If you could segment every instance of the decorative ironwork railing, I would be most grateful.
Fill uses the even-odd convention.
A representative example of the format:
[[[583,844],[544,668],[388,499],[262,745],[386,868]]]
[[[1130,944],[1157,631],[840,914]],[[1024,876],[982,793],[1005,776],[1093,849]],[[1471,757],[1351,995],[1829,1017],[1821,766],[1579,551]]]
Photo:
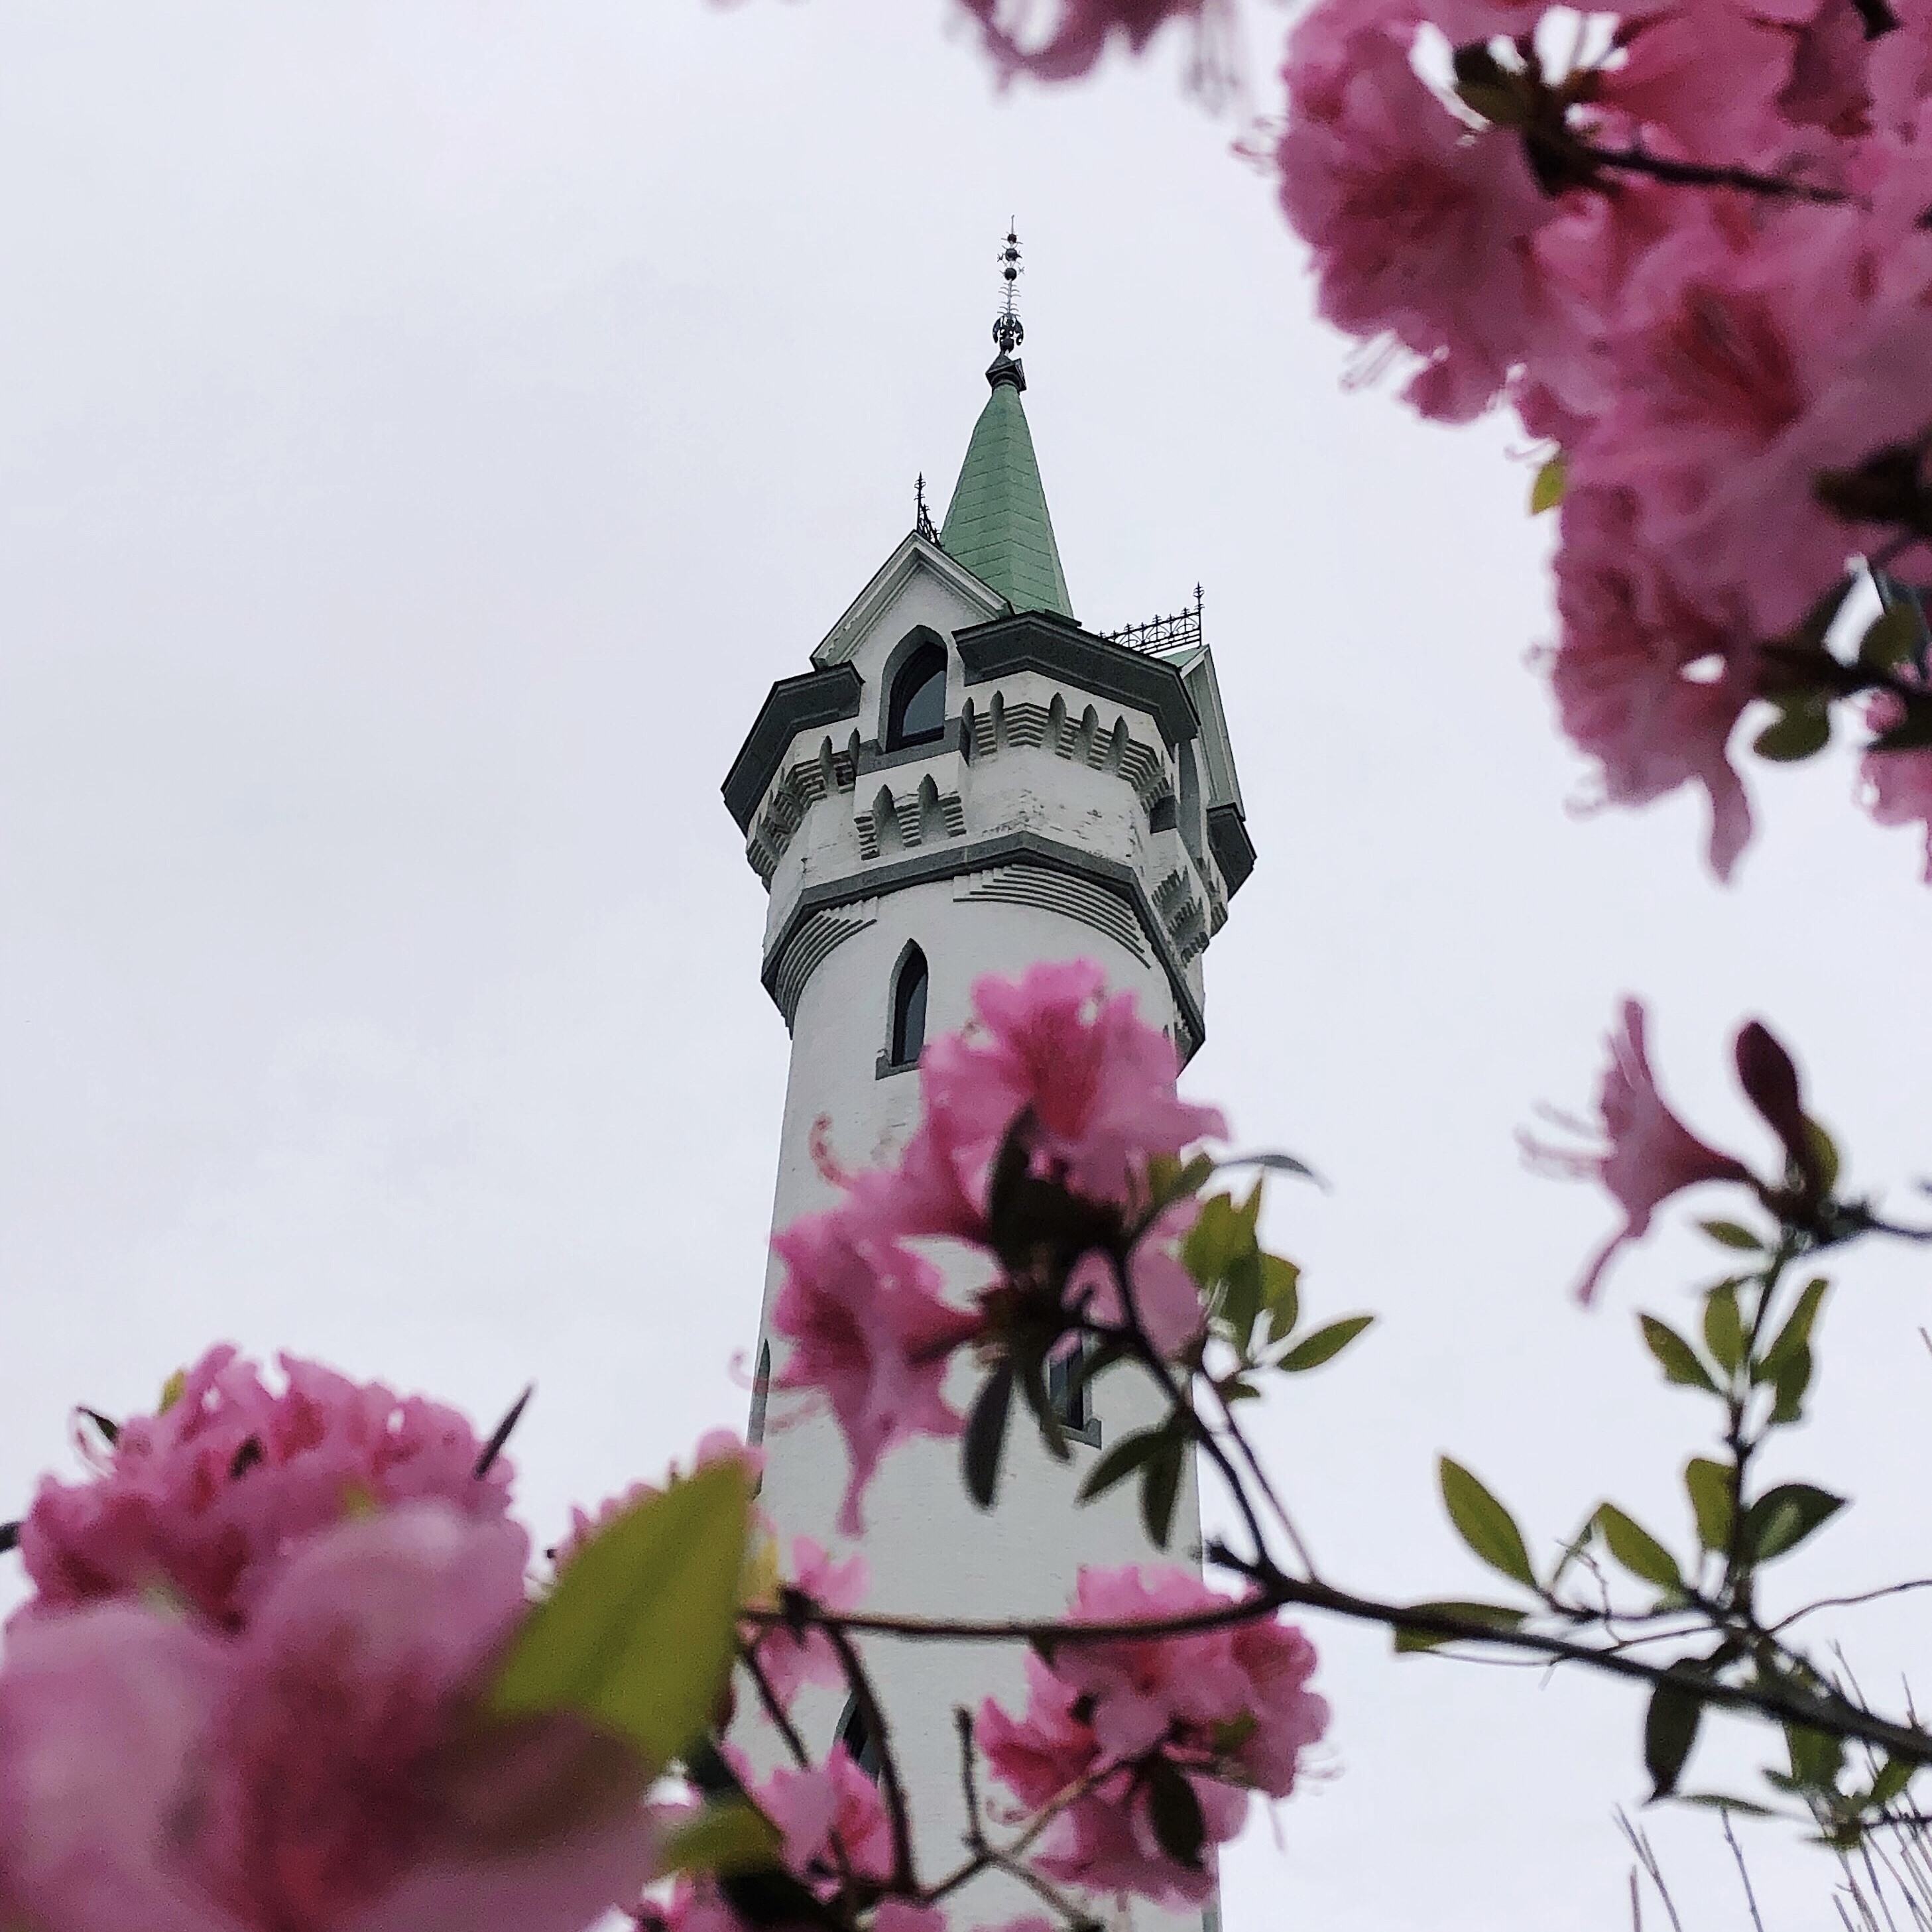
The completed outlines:
[[[1106,634],[1109,640],[1136,651],[1149,653],[1198,644],[1202,638],[1202,590],[1197,584],[1193,602],[1173,615],[1162,616]]]

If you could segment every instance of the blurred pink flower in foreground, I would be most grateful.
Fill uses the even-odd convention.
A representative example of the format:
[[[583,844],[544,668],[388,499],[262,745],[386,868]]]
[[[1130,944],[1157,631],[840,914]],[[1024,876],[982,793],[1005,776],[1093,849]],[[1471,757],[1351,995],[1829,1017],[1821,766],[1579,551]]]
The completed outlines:
[[[1030,46],[1018,27],[1008,24],[1017,14],[1030,14],[1030,9],[1008,0],[961,0],[966,10],[980,22],[988,50],[1004,76],[1024,71],[1046,81],[1074,79],[1088,73],[1099,60],[1109,39],[1118,33],[1136,53],[1142,50],[1160,26],[1172,18],[1200,20],[1205,12],[1221,10],[1226,0],[1053,0],[1054,20],[1049,34]]]
[[[822,1630],[808,1629],[801,1635],[781,1624],[765,1628],[758,1643],[758,1660],[779,1704],[788,1706],[805,1684],[837,1687],[844,1682],[844,1672],[830,1640]],[[856,1610],[863,1600],[869,1583],[868,1565],[862,1555],[855,1555],[842,1564],[834,1563],[828,1551],[812,1538],[801,1536],[792,1540],[790,1583],[824,1609],[836,1611]]]
[[[524,1613],[526,1539],[514,1524],[468,1521],[446,1502],[430,1500],[338,1526],[309,1540],[265,1588],[245,1631],[224,1638],[174,1616],[118,1602],[27,1622],[10,1634],[0,1702],[0,1888],[39,1932],[575,1932],[634,1892],[649,1866],[650,1839],[639,1800],[644,1772],[626,1749],[568,1719],[503,1724],[485,1718],[478,1700],[504,1643]]]
[[[358,1384],[317,1364],[285,1355],[279,1359],[286,1386],[278,1392],[230,1346],[213,1347],[184,1374],[178,1394],[157,1414],[124,1420],[96,1477],[77,1484],[44,1478],[21,1530],[21,1556],[39,1594],[28,1614],[158,1589],[226,1628],[239,1627],[279,1566],[303,1538],[362,1510],[433,1497],[478,1522],[500,1520],[508,1508],[512,1466],[500,1456],[482,1478],[475,1473],[484,1445],[460,1413],[419,1396],[400,1397],[382,1384]]]

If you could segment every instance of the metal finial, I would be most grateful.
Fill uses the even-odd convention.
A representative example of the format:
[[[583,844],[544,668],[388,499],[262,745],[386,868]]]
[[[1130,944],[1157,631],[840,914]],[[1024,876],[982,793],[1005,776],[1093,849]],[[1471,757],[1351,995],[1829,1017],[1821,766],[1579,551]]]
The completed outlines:
[[[915,530],[922,538],[936,544],[938,538],[938,530],[932,520],[925,495],[923,474],[920,472],[916,481],[916,515]]]
[[[1014,227],[1010,225],[1000,254],[1001,272],[1005,286],[1003,306],[993,326],[992,337],[1004,354],[1011,355],[1024,340],[1024,330],[1017,311],[1016,280],[1021,272],[1021,253]]]

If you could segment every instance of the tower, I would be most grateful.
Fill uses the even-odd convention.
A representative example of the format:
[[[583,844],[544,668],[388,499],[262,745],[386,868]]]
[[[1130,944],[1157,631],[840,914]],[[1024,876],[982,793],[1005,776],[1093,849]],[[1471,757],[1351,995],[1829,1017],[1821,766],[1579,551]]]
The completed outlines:
[[[1205,1036],[1202,956],[1254,863],[1198,596],[1183,613],[1103,636],[1076,620],[1024,408],[1014,237],[1007,236],[996,358],[942,527],[934,530],[920,491],[916,523],[812,655],[812,668],[773,686],[722,788],[770,898],[762,977],[793,1038],[772,1224],[778,1228],[836,1198],[814,1156],[818,1136],[848,1168],[896,1153],[919,1118],[917,1060],[924,1038],[964,1022],[974,980],[1048,961],[1090,957],[1190,1058]],[[1068,1420],[1073,1461],[1057,1465],[1023,1426],[1012,1431],[996,1508],[978,1513],[961,1484],[957,1444],[920,1440],[894,1452],[871,1487],[864,1541],[876,1606],[936,1615],[1045,1617],[1064,1612],[1082,1566],[1198,1559],[1198,1506],[1186,1496],[1164,1558],[1148,1544],[1130,1484],[1083,1508],[1076,1494],[1102,1444],[1160,1418],[1151,1394],[1121,1374],[1101,1378]],[[923,1868],[938,1873],[958,1858],[964,1814],[952,1709],[994,1694],[1016,1711],[1024,1700],[1017,1652],[879,1642],[866,1648],[905,1781]],[[784,1395],[766,1394],[784,1345],[768,1330],[779,1273],[774,1262],[761,1314],[751,1434],[768,1452],[763,1503],[782,1532],[831,1544],[846,1472],[843,1443],[828,1416],[786,1414]],[[998,1924],[1038,1906],[1014,1880],[992,1876],[959,1895],[955,1924]],[[807,1691],[794,1714],[814,1748],[828,1745],[850,1718],[837,1695]],[[1132,1915],[1141,1932],[1190,1922],[1140,1905]],[[948,1398],[963,1408],[973,1378],[962,1363]]]

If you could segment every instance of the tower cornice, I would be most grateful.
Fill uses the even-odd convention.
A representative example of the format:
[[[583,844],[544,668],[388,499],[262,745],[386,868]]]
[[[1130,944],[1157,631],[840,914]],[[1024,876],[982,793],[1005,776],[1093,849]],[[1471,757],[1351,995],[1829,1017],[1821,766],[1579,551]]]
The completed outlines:
[[[1017,671],[1031,669],[1066,681],[1088,694],[1132,706],[1154,717],[1170,748],[1199,735],[1200,722],[1180,674],[1172,665],[1085,631],[1072,620],[1043,613],[1023,613],[958,631],[956,640],[966,685],[970,686]]]
[[[790,1024],[791,1015],[780,992],[788,955],[817,914],[865,904],[910,886],[959,878],[1019,860],[1097,883],[1124,901],[1168,982],[1187,1036],[1180,1044],[1184,1060],[1205,1039],[1205,1018],[1182,958],[1145,884],[1134,867],[1070,842],[1030,830],[1016,830],[963,843],[938,847],[806,888],[794,903],[766,948],[762,982]]]

